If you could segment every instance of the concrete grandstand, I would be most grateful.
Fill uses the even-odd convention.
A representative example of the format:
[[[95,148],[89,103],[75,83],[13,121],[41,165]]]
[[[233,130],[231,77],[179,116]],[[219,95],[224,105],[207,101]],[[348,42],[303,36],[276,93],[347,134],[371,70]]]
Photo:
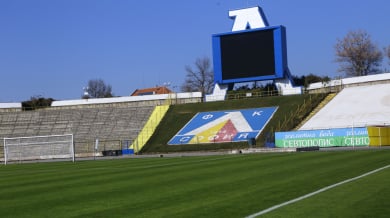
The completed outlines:
[[[54,101],[50,108],[28,111],[23,111],[18,104],[2,104],[0,108],[0,146],[4,145],[2,138],[72,134],[74,135],[76,155],[81,156],[91,156],[106,150],[119,150],[127,148],[140,148],[146,141],[143,136],[153,134],[146,130],[147,134],[141,134],[154,109],[159,105],[198,103],[202,102],[202,93],[173,93],[159,95],[123,97],[100,99],[84,99],[60,101]],[[354,128],[372,126],[390,126],[390,80],[375,80],[375,75],[368,80],[364,77],[358,78],[351,78],[357,83],[350,83],[317,113],[298,130],[314,130],[343,128],[350,127]],[[154,130],[158,125],[154,123],[149,125]],[[376,76],[381,79],[390,75],[390,74]],[[96,139],[99,139],[99,146],[96,151]],[[0,159],[2,155],[2,149],[0,149]],[[334,86],[341,86],[338,82]],[[224,110],[220,106],[217,110]],[[282,116],[287,118],[287,113]],[[318,87],[323,88],[324,84]],[[291,129],[284,129],[290,132]]]
[[[309,92],[325,92],[341,90],[330,101],[323,105],[321,109],[317,112],[300,127],[298,131],[278,132],[275,133],[275,146],[281,148],[289,148],[291,147],[299,149],[303,148],[336,147],[349,147],[390,146],[390,73],[382,74],[351,78],[340,80],[335,80],[325,83],[312,84],[309,88]]]
[[[118,150],[129,148],[140,133],[151,116],[154,109],[159,105],[164,105],[184,103],[192,103],[201,101],[201,93],[193,92],[195,93],[178,93],[148,96],[120,97],[115,98],[93,99],[68,100],[64,101],[54,101],[51,107],[39,109],[32,111],[23,111],[20,103],[4,103],[0,105],[0,146],[3,147],[4,138],[74,134],[75,152],[77,156],[90,156],[101,155],[102,151],[111,150]],[[0,149],[0,159],[3,155],[3,149]],[[95,146],[98,140],[99,146]]]
[[[102,144],[101,149],[112,149],[119,150],[121,141],[130,140],[134,139],[138,134],[149,117],[154,107],[152,106],[145,106],[143,107],[114,107],[92,108],[62,109],[51,110],[45,109],[34,111],[28,111],[8,113],[0,113],[0,138],[17,137],[54,135],[69,134],[74,134],[76,153],[92,153],[95,139],[99,139],[102,143],[107,142],[106,148]]]
[[[376,125],[381,125],[383,126],[390,125],[390,84],[378,84],[376,85],[370,85],[351,87],[343,89],[339,94],[300,128],[300,130],[323,129],[350,127],[362,127]]]

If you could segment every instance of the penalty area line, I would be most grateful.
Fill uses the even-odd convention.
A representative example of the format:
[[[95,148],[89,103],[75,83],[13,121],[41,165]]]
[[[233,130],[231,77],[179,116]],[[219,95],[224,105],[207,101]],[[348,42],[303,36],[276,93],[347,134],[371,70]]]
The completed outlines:
[[[294,199],[274,206],[256,213],[248,216],[245,218],[254,218],[256,217],[267,213],[282,207],[299,201],[310,197],[320,193],[336,187],[359,179],[370,175],[390,167],[390,165],[388,165],[383,167],[382,167],[353,178],[345,180],[341,182],[328,186],[318,190],[302,196]]]

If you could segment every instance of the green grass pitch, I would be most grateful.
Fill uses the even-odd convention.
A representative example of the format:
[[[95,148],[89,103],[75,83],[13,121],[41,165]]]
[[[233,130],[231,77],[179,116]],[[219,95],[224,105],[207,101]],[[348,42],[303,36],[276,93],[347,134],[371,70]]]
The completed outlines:
[[[0,165],[0,217],[7,217],[217,217],[244,217],[284,202],[328,186],[390,164],[390,149],[378,150],[326,152],[283,153],[194,157],[125,159],[70,162],[64,162]],[[263,217],[387,217],[390,212],[390,167],[382,171],[327,191],[268,213]]]

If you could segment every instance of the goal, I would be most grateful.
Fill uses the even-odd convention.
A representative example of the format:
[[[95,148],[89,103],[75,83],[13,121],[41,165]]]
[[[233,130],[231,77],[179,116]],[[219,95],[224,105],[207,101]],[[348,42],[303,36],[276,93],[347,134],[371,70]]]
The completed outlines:
[[[17,161],[21,162],[27,160],[36,160],[59,159],[71,159],[74,163],[75,159],[75,156],[73,138],[73,134],[66,134],[64,135],[38,136],[28,137],[4,138],[4,165],[11,161]]]

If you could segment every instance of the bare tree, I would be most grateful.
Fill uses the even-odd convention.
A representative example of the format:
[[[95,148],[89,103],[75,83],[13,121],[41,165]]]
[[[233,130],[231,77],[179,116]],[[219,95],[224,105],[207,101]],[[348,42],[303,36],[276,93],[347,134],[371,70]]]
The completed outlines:
[[[378,66],[379,67],[383,58],[383,55],[379,48],[372,42],[370,36],[367,32],[362,30],[357,31],[351,31],[342,39],[337,41],[337,44],[335,45],[336,55],[337,56],[336,61],[340,63],[339,71],[344,72],[349,76],[362,76],[379,72]]]
[[[385,51],[387,58],[388,56],[389,62],[390,65],[390,44],[386,49],[385,47]]]
[[[111,85],[105,84],[105,82],[101,79],[93,79],[88,81],[88,85],[85,90],[86,92],[83,97],[84,98],[104,98],[113,97],[112,93],[112,89]]]
[[[197,58],[195,62],[195,69],[194,69],[190,66],[186,66],[185,68],[186,72],[187,72],[185,81],[181,87],[181,90],[185,92],[189,92],[198,91],[202,92],[202,94],[206,94],[211,93],[213,86],[214,80],[214,76],[213,72],[211,68],[211,62],[209,58],[205,57],[201,58]]]

